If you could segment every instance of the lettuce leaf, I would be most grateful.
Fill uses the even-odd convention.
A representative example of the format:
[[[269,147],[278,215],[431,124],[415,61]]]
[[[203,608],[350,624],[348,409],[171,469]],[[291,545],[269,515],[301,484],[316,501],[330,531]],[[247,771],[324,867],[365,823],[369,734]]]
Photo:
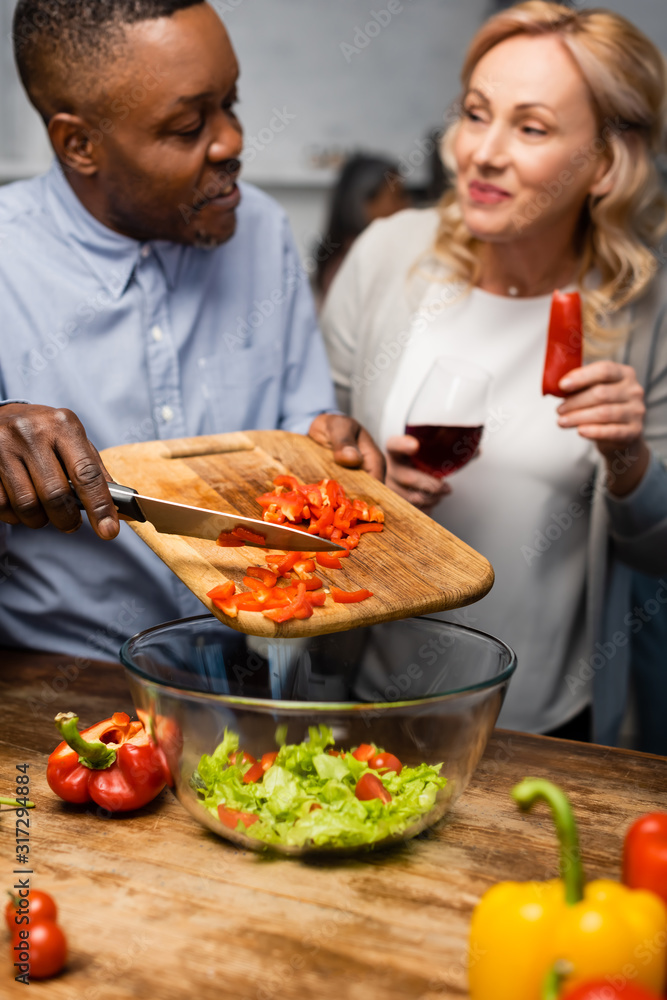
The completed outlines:
[[[334,744],[333,732],[328,726],[309,727],[309,738],[301,744],[282,745],[273,765],[257,783],[243,784],[243,775],[251,765],[247,763],[229,764],[229,756],[239,748],[239,735],[226,730],[222,741],[211,755],[203,755],[191,783],[201,797],[203,805],[218,819],[218,805],[256,815],[259,819],[247,829],[240,820],[237,830],[265,843],[292,846],[342,847],[372,844],[401,834],[434,807],[438,792],[448,781],[439,774],[442,765],[424,763],[380,776],[393,799],[385,805],[378,799],[363,801],[356,798],[355,789],[359,778],[370,769],[367,762],[356,760],[349,751],[335,757],[325,751]]]

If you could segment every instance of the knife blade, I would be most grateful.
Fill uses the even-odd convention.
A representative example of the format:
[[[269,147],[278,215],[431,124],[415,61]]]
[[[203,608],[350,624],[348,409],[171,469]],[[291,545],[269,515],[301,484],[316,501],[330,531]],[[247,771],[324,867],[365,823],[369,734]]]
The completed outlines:
[[[127,518],[141,522],[151,522],[158,532],[206,539],[216,541],[221,532],[231,532],[240,527],[262,536],[263,543],[245,542],[249,546],[296,551],[345,551],[345,547],[329,540],[285,525],[280,525],[253,518],[181,504],[139,494],[135,489],[112,482],[107,483],[111,496],[119,512]],[[71,483],[70,484],[78,505],[82,506]]]

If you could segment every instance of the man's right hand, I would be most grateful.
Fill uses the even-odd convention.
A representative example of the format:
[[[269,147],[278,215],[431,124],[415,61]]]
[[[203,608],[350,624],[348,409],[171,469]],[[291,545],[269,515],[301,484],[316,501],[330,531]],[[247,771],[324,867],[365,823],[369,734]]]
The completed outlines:
[[[97,451],[88,439],[81,423],[72,411],[34,404],[12,403],[0,407],[0,520],[10,524],[22,524],[30,528],[40,528],[50,523],[63,532],[74,532],[81,526],[81,514],[68,484],[68,478],[72,482],[89,518],[90,523],[101,539],[113,539],[119,532],[118,514],[105,482],[111,479]]]

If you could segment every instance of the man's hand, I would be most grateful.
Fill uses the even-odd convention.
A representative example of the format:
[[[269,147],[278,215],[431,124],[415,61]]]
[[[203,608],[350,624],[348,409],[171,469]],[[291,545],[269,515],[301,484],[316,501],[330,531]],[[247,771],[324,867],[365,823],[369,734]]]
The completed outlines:
[[[415,468],[409,458],[419,450],[419,441],[410,435],[391,436],[387,442],[387,474],[386,485],[427,514],[446,495],[451,492],[451,487],[445,480],[434,477]]]
[[[335,461],[342,466],[353,468],[361,467],[380,481],[384,481],[385,467],[384,457],[371,437],[357,421],[352,418],[337,414],[320,414],[313,421],[309,430],[309,436],[318,443],[332,450]]]
[[[101,539],[113,539],[119,532],[118,515],[105,482],[111,479],[97,451],[88,439],[80,421],[70,410],[20,403],[0,406],[0,520],[10,524],[22,524],[31,528],[40,528],[50,523],[63,532],[74,532],[81,526],[81,513],[73,497],[67,479],[71,480],[88,515],[90,523]]]

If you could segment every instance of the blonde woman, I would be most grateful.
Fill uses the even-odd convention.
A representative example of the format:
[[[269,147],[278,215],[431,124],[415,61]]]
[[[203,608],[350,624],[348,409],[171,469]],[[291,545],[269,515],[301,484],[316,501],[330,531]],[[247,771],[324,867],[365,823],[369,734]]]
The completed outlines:
[[[594,739],[614,743],[624,711],[632,635],[639,629],[629,598],[633,571],[667,574],[667,283],[660,270],[660,236],[666,213],[655,163],[663,138],[666,74],[663,59],[653,44],[626,19],[605,10],[575,11],[556,3],[528,0],[492,17],[473,38],[462,72],[463,91],[458,118],[446,136],[444,154],[456,183],[436,209],[406,211],[372,225],[355,243],[330,292],[322,321],[341,406],[365,425],[387,452],[389,485],[485,554],[496,568],[496,585],[483,601],[469,609],[471,625],[502,637],[516,649],[519,665],[498,723],[515,729],[587,738],[592,710]],[[404,433],[409,404],[438,354],[477,361],[495,376],[481,456],[444,482],[414,469],[409,460],[419,443]],[[581,290],[584,307],[585,363],[560,384],[568,394],[562,401],[540,394],[551,293],[557,288]]]

